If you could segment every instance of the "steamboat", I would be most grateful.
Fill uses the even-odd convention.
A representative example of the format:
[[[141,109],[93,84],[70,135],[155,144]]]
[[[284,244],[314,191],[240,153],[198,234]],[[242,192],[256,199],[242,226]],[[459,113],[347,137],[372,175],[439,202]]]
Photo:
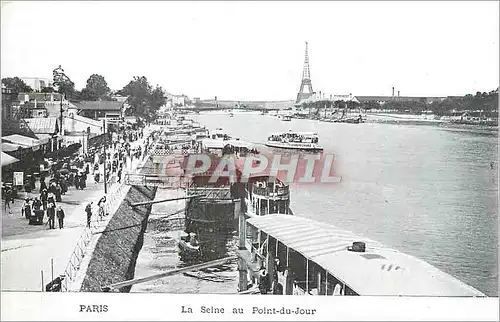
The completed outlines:
[[[323,147],[318,144],[319,142],[318,134],[313,132],[294,132],[290,129],[288,132],[280,133],[276,133],[269,136],[267,141],[265,145],[269,147],[284,149],[304,150],[309,151],[323,151]]]

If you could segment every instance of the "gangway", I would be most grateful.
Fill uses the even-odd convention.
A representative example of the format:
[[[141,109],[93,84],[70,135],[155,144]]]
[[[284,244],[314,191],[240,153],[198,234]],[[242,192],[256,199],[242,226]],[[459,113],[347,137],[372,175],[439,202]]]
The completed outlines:
[[[170,270],[163,273],[157,274],[151,276],[129,280],[108,285],[102,288],[103,292],[108,292],[112,290],[117,290],[121,288],[158,279],[186,272],[198,270],[215,266],[223,265],[236,259],[236,255],[204,263],[176,269]]]

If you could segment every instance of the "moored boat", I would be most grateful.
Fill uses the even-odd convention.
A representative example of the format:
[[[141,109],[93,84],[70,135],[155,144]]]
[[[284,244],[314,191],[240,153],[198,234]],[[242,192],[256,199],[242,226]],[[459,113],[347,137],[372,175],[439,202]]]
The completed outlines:
[[[290,216],[279,214],[271,214],[264,216],[255,216],[246,220],[245,224],[246,234],[240,234],[240,244],[245,245],[238,252],[238,256],[245,259],[250,279],[250,284],[254,285],[258,284],[261,294],[312,295],[420,296],[453,297],[486,297],[483,293],[420,259],[387,247],[377,242],[327,224],[296,216]],[[239,291],[245,291],[248,287],[242,286]]]
[[[188,234],[184,232],[183,232],[179,235],[178,242],[179,249],[181,252],[185,252],[191,254],[191,255],[200,253],[200,247],[199,242],[196,236],[196,234],[192,233],[192,232]]]
[[[285,149],[305,150],[310,151],[322,151],[323,147],[318,144],[319,142],[318,134],[313,132],[293,132],[291,129],[290,131],[281,133],[276,133],[269,136],[268,140],[265,145],[269,147]]]

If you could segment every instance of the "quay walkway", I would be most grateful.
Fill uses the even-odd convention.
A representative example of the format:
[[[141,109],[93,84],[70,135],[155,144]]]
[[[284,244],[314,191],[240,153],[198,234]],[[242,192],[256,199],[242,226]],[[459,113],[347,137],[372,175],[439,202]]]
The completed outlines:
[[[83,190],[76,190],[72,188],[62,197],[62,201],[57,203],[65,210],[64,228],[59,230],[56,218],[55,223],[56,229],[49,230],[47,224],[40,226],[29,226],[26,219],[20,215],[23,199],[17,199],[11,207],[11,213],[3,211],[2,216],[1,275],[2,291],[44,291],[45,285],[57,277],[69,273],[74,274],[80,270],[70,269],[75,264],[75,251],[87,255],[89,250],[77,248],[82,248],[80,244],[87,230],[85,207],[89,202],[94,201],[93,217],[90,230],[95,231],[102,228],[112,216],[123,199],[128,189],[124,184],[113,183],[108,186],[107,204],[109,215],[105,221],[98,222],[97,202],[105,195],[103,182],[95,183],[93,176],[89,175],[87,179],[87,187]],[[143,163],[145,157],[131,161],[127,159],[127,165],[123,173],[132,172]],[[149,134],[148,129],[144,129],[144,137],[131,143],[131,147],[142,146]],[[33,193],[19,193],[21,198],[38,196],[39,188],[39,182]],[[67,278],[62,288],[70,289]],[[112,176],[110,182],[117,181]],[[90,256],[82,256],[89,259]]]

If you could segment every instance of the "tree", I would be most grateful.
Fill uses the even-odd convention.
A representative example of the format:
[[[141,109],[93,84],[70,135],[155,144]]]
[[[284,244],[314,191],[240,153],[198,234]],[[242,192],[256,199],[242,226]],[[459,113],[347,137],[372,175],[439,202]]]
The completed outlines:
[[[41,89],[41,93],[52,93],[56,90],[51,86],[47,86],[49,87],[42,87]]]
[[[33,90],[31,87],[26,84],[23,80],[18,77],[10,77],[6,78],[2,78],[2,84],[4,84],[6,88],[10,89],[15,92],[19,93],[24,92],[32,92]]]
[[[75,86],[74,84],[69,77],[65,74],[63,68],[62,70],[61,65],[59,65],[59,67],[54,70],[53,73],[53,84],[58,87],[57,92],[65,95],[67,99],[74,98],[75,94]]]
[[[166,103],[165,93],[161,87],[157,85],[155,89],[151,92],[151,94],[149,98],[149,104],[151,112],[154,116],[156,115],[159,110],[161,106],[165,105]]]
[[[93,74],[88,78],[86,87],[82,91],[82,97],[84,100],[95,101],[100,99],[105,100],[109,98],[110,90],[103,76],[97,74]]]
[[[142,117],[149,121],[155,117],[160,107],[166,103],[165,93],[159,85],[154,90],[148,82],[146,77],[142,76],[142,77],[135,76],[123,89],[117,92],[118,95],[128,96],[127,102],[131,106],[126,112],[127,115],[133,115]]]

